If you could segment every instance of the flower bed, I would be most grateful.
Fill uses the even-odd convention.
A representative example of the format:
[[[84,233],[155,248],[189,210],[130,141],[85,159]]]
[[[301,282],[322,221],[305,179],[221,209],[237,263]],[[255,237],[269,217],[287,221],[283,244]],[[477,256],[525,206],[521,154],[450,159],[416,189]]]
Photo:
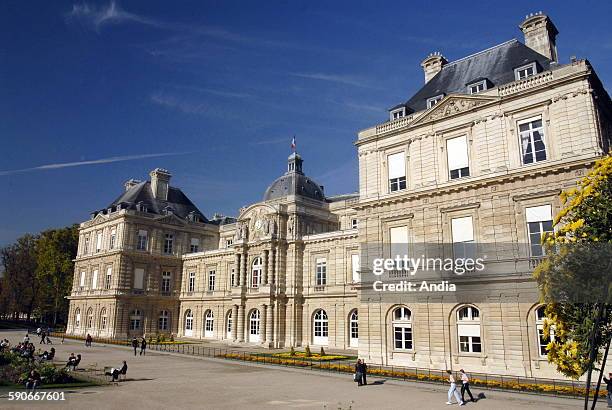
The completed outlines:
[[[341,363],[332,363],[304,357],[293,358],[287,353],[283,353],[271,355],[262,355],[247,353],[223,353],[215,357],[227,359],[304,368],[308,367],[312,369],[325,370],[343,373],[354,373],[354,366]],[[556,385],[544,383],[508,381],[503,380],[486,380],[478,378],[472,378],[471,385],[493,389],[498,389],[537,393],[552,394],[572,396],[584,396],[586,388],[568,385]],[[378,368],[370,366],[367,374],[399,379],[441,383],[448,383],[448,377],[442,374],[433,374],[419,373],[415,371]],[[606,397],[606,391],[600,390],[599,397]],[[303,359],[313,359],[308,361]],[[340,356],[346,359],[346,356]]]
[[[309,356],[304,352],[285,352],[273,354],[270,356],[274,357],[290,359],[308,359],[320,361],[346,360],[350,358],[348,356],[340,355],[325,355],[321,356],[320,354],[312,354]]]

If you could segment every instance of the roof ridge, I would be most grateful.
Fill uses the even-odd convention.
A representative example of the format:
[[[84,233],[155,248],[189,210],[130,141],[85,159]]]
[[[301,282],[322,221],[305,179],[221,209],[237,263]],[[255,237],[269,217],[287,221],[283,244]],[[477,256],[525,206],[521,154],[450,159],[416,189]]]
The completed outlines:
[[[512,39],[504,42],[488,48],[469,55],[448,63],[443,66],[442,69],[444,69],[449,66],[463,61],[474,57],[478,55],[492,50],[499,47],[504,46],[511,43],[520,42],[515,38]]]

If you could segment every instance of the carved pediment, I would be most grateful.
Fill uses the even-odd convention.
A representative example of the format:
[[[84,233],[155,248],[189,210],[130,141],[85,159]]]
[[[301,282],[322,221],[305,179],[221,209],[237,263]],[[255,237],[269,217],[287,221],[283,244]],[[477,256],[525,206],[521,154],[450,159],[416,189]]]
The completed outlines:
[[[106,222],[109,218],[109,217],[100,213],[98,214],[97,214],[95,218],[89,221],[85,224],[87,227],[92,226]]]
[[[247,208],[241,213],[236,229],[236,240],[247,239],[251,240],[267,236],[271,234],[275,234],[277,229],[276,209],[268,205],[255,204]]]
[[[499,100],[495,97],[476,96],[452,94],[447,96],[412,122],[411,126],[439,120],[440,119],[467,112],[475,108]]]

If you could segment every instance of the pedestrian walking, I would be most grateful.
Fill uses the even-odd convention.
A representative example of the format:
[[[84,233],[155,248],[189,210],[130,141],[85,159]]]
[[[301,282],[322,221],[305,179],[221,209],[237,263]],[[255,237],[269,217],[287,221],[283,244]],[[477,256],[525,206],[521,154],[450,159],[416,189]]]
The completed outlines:
[[[355,370],[354,381],[358,383],[358,387],[363,385],[363,367],[361,359],[358,359],[358,360],[355,366]]]
[[[139,345],[138,341],[137,341],[136,337],[133,337],[132,342],[132,346],[134,350],[134,356],[138,355],[137,354],[137,349]]]
[[[603,381],[606,383],[607,387],[607,404],[608,408],[612,408],[612,372],[608,373],[609,378],[603,377]]]
[[[42,327],[38,327],[36,331],[37,336],[40,336],[41,332],[42,329],[40,328]]]
[[[368,367],[364,360],[362,360],[362,380],[364,385],[367,385],[367,371]]]
[[[448,401],[445,403],[449,405],[456,404],[452,402],[452,400],[453,394],[457,401],[457,404],[461,406],[465,404],[461,398],[459,393],[457,390],[455,378],[451,370],[447,370],[448,376],[449,374],[449,379],[450,387],[448,391]]]
[[[43,331],[41,331],[39,335],[41,339],[39,344],[46,344],[46,333]]]
[[[469,385],[469,378],[465,372],[464,369],[460,369],[462,383],[461,390],[461,397],[463,402],[465,402],[465,392],[467,392],[471,400],[471,402],[475,402],[476,401],[473,396],[470,390]]]
[[[92,336],[88,333],[86,337],[85,346],[87,347],[91,347],[92,345]]]
[[[144,336],[142,337],[140,355],[146,355],[146,351],[147,343]]]

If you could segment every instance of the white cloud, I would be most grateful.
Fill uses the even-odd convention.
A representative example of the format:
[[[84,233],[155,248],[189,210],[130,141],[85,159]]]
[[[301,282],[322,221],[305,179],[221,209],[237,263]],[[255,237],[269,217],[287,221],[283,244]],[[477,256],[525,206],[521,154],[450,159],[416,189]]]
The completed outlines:
[[[185,155],[192,152],[170,152],[168,153],[142,154],[122,156],[118,156],[93,160],[50,164],[48,164],[35,167],[11,170],[0,171],[0,176],[10,175],[14,174],[38,171],[50,170],[73,167],[120,162],[134,160],[159,157],[181,155]]]
[[[332,74],[322,73],[289,73],[291,76],[309,79],[325,81],[332,82],[365,88],[377,88],[368,84],[366,80],[355,76],[347,75]]]
[[[74,4],[72,9],[66,16],[68,20],[77,21],[98,31],[105,25],[120,24],[131,22],[158,27],[162,27],[166,25],[159,21],[125,11],[113,1],[110,1],[108,5],[104,6],[100,6],[92,5],[88,3]]]

